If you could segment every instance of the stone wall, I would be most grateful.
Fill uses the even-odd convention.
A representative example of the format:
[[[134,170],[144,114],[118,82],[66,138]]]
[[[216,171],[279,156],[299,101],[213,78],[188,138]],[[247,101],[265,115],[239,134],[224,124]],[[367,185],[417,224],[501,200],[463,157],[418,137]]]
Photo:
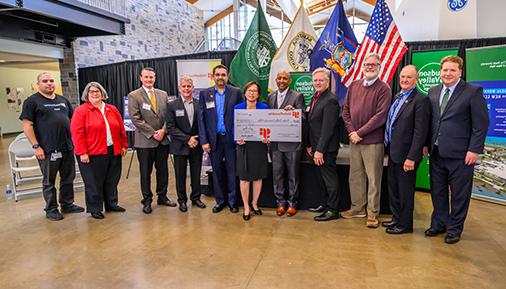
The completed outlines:
[[[62,88],[64,95],[68,97],[74,105],[79,103],[77,73],[77,68],[101,65],[129,60],[163,57],[175,55],[188,54],[203,40],[205,35],[203,15],[202,11],[183,0],[127,0],[127,16],[131,22],[125,25],[125,35],[78,38],[72,42],[72,49],[65,49],[64,58],[60,62]]]
[[[157,1],[147,0],[127,0],[127,16],[130,20],[130,24],[125,24],[125,35],[117,36],[108,36],[77,38],[73,43],[75,62],[78,68],[132,60],[178,55],[191,53],[196,45],[204,39],[204,27],[203,12],[183,0],[161,0]]]

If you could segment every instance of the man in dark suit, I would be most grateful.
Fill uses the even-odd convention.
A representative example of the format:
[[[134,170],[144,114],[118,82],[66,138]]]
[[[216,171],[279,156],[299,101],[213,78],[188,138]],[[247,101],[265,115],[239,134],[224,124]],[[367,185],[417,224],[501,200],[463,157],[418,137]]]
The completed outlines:
[[[233,127],[233,116],[234,106],[244,101],[241,91],[237,88],[227,84],[228,80],[228,68],[223,65],[218,65],[214,67],[212,72],[215,86],[211,87],[200,92],[199,99],[199,111],[198,115],[199,135],[200,142],[204,151],[210,154],[212,169],[213,167],[213,189],[216,200],[216,204],[213,208],[213,213],[218,213],[226,206],[224,193],[221,185],[224,184],[223,163],[225,164],[227,193],[229,210],[234,213],[239,212],[236,203],[236,155],[235,144],[232,133]]]
[[[390,108],[386,124],[385,137],[385,145],[389,156],[388,163],[388,187],[390,207],[393,215],[391,220],[382,222],[388,234],[396,234],[411,233],[413,229],[413,220],[414,198],[416,183],[416,172],[423,153],[423,147],[428,135],[430,116],[430,103],[429,98],[415,90],[418,79],[418,72],[415,66],[407,65],[400,71],[400,80],[401,92],[397,94],[396,98]]]
[[[140,76],[142,87],[129,93],[128,96],[128,111],[133,123],[136,127],[135,134],[135,147],[137,152],[140,168],[141,189],[143,198],[142,202],[143,206],[143,212],[149,215],[152,211],[151,204],[153,195],[151,189],[151,173],[154,165],[156,169],[156,192],[158,197],[157,202],[160,205],[175,207],[175,203],[168,199],[167,195],[168,183],[168,166],[167,162],[169,151],[169,142],[166,135],[165,117],[168,97],[165,91],[154,88],[156,77],[155,71],[151,67],[146,67],[142,69]]]
[[[441,67],[440,76],[443,83],[430,89],[429,94],[432,110],[432,115],[430,139],[430,167],[432,203],[434,208],[430,228],[425,231],[425,235],[431,237],[446,232],[445,243],[452,244],[459,242],[470,203],[474,171],[474,165],[478,159],[478,154],[482,153],[489,123],[487,105],[483,95],[483,88],[466,82],[461,79],[463,63],[462,57],[454,56],[446,56],[440,62]]]
[[[201,192],[200,179],[203,152],[198,140],[198,107],[197,100],[193,98],[193,93],[194,87],[192,79],[186,76],[182,76],[179,82],[179,86],[180,98],[173,101],[168,104],[167,113],[167,131],[170,139],[169,150],[174,157],[174,168],[175,172],[177,196],[178,196],[179,209],[182,213],[187,211],[186,176],[188,162],[190,166],[191,192],[190,199],[192,204],[200,208],[205,208],[206,206],[200,199]]]
[[[276,214],[281,217],[286,212],[288,216],[294,216],[297,212],[297,204],[299,187],[299,172],[302,143],[286,142],[272,142],[270,146],[273,170],[273,177],[274,193],[277,200],[277,205]],[[276,78],[276,83],[278,90],[273,92],[268,96],[267,101],[270,109],[283,109],[288,110],[301,109],[304,116],[304,100],[302,94],[288,88],[291,81],[290,74],[286,71],[279,71]],[[288,177],[288,199],[285,195],[285,167]],[[288,202],[288,210],[285,208]]]
[[[315,221],[327,221],[339,218],[338,207],[338,180],[336,160],[339,148],[339,132],[338,128],[339,106],[335,95],[328,89],[330,80],[330,71],[324,68],[317,68],[313,73],[313,85],[316,89],[307,118],[307,129],[305,129],[305,139],[304,143],[309,145],[306,149],[307,153],[312,157],[314,162],[317,167],[323,181],[326,191],[326,199],[323,203],[327,205],[322,214],[314,217]]]

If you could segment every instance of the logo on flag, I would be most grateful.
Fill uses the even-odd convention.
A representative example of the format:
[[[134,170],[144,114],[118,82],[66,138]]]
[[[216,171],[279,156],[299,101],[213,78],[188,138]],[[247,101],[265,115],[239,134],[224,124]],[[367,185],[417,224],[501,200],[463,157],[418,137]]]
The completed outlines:
[[[313,50],[314,44],[316,43],[316,39],[311,35],[302,31],[300,31],[290,40],[288,50],[287,58],[291,68],[295,71],[308,71],[310,64],[310,56]]]

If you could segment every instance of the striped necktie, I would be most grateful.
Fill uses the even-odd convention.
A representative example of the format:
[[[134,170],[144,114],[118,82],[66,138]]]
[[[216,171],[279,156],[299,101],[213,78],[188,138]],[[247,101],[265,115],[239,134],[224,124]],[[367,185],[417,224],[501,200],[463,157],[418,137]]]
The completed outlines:
[[[153,109],[156,113],[157,111],[156,99],[153,91],[151,89],[149,92],[149,96],[152,106]]]
[[[446,88],[446,90],[443,96],[443,98],[440,107],[440,116],[442,115],[448,103],[449,99],[450,92],[450,88]]]

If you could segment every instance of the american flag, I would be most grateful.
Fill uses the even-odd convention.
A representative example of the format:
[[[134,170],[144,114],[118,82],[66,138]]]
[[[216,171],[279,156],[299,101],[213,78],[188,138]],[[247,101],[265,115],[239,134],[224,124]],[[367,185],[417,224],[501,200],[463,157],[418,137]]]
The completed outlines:
[[[401,37],[395,24],[393,18],[387,5],[384,0],[378,0],[375,7],[364,38],[356,53],[354,66],[343,79],[343,83],[348,86],[355,80],[361,79],[363,76],[362,68],[365,57],[370,53],[377,53],[380,57],[382,64],[379,78],[389,84],[399,63],[406,52],[407,48]]]

